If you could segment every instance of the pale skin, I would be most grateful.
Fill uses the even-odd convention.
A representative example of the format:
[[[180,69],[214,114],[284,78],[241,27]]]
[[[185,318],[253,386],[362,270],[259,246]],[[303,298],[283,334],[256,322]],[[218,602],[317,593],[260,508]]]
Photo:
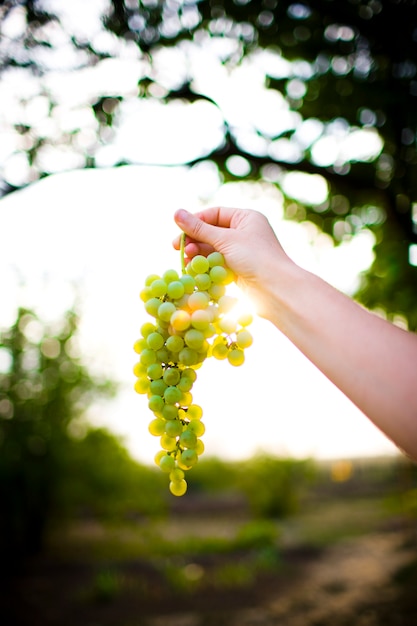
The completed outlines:
[[[188,259],[200,253],[206,255],[214,249],[223,254],[227,264],[237,276],[238,284],[254,302],[259,315],[272,323],[313,363],[404,453],[417,461],[417,335],[396,326],[367,310],[317,276],[300,267],[287,255],[265,216],[257,211],[222,207],[215,207],[193,214],[180,210],[175,213],[175,222],[187,235],[185,252]],[[173,244],[178,249],[180,244],[178,237]]]

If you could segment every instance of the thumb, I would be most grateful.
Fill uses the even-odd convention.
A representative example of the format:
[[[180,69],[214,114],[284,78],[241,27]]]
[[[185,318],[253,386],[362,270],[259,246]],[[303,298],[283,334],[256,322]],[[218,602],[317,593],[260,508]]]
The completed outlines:
[[[217,240],[218,228],[205,222],[195,215],[183,209],[179,209],[174,215],[174,218],[177,224],[189,237],[197,242],[208,244],[213,246]]]

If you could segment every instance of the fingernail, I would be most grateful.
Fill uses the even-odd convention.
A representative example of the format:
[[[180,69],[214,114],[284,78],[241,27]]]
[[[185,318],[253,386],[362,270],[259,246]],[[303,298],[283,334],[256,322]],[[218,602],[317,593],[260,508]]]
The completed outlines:
[[[183,222],[187,221],[189,214],[189,212],[183,209],[179,209],[176,213],[176,217],[179,221]]]

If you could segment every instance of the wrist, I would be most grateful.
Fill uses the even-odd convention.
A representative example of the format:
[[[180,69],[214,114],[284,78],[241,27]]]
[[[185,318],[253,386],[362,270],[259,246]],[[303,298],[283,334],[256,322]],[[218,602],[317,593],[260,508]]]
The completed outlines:
[[[263,274],[263,280],[259,279],[254,286],[259,315],[272,323],[285,334],[288,334],[289,327],[303,310],[303,295],[308,287],[309,279],[313,276],[287,257],[284,262],[272,263]]]

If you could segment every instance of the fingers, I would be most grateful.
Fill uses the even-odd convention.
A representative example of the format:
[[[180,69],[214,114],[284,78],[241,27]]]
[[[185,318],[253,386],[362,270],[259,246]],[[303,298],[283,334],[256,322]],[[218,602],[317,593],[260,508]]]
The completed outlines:
[[[186,242],[185,249],[185,258],[186,264],[195,256],[200,254],[204,256],[208,256],[214,249],[213,247],[208,245],[194,242]],[[174,242],[174,248],[179,249],[176,245],[177,242]]]
[[[229,228],[233,227],[233,218],[240,213],[237,209],[222,207],[213,207],[193,214],[181,209],[174,214],[174,218],[177,224],[187,236],[186,243],[186,253],[190,258],[199,253],[207,255],[219,244],[219,240],[223,238],[222,228]],[[174,248],[180,249],[180,236],[173,241]],[[190,247],[190,244],[195,244],[196,247]]]
[[[178,226],[188,235],[194,239],[212,243],[206,238],[214,235],[215,230],[211,228],[206,228],[205,225],[214,227],[227,228],[233,227],[233,218],[241,212],[238,209],[226,207],[213,207],[193,214],[181,209],[175,213],[174,218]],[[201,233],[202,237],[198,238]]]
[[[198,254],[205,255],[203,256],[208,256],[214,249],[212,246],[205,244],[193,242],[187,243],[186,241],[185,250],[186,257],[191,259]]]
[[[189,239],[195,242],[201,242],[206,244],[213,245],[214,241],[216,238],[216,227],[209,223],[207,223],[198,215],[189,213],[181,208],[175,213],[174,218],[178,226],[185,232]]]
[[[228,207],[212,207],[196,213],[195,215],[200,219],[206,223],[216,226],[226,228],[230,228],[232,224],[233,217],[240,211],[234,208]]]

